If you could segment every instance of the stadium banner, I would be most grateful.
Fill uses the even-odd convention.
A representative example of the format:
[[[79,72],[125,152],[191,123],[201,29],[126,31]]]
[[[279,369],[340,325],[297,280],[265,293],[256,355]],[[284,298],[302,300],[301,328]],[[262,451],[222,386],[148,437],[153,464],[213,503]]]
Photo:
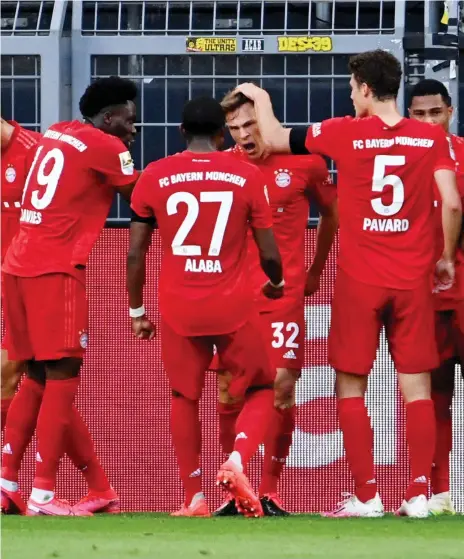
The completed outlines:
[[[192,53],[235,53],[237,49],[237,39],[229,37],[186,37],[186,51]]]
[[[89,341],[77,404],[89,426],[95,440],[97,451],[113,485],[119,494],[125,511],[172,511],[180,507],[183,498],[169,430],[170,391],[162,367],[159,337],[150,342],[136,340],[131,332],[125,281],[125,262],[128,246],[128,229],[105,229],[93,250],[88,268],[88,285],[90,316]],[[340,500],[343,492],[351,492],[353,488],[343,449],[343,442],[337,419],[333,371],[327,364],[327,338],[330,322],[330,304],[336,271],[335,246],[322,278],[320,292],[306,300],[306,335],[305,366],[297,387],[297,425],[281,486],[284,503],[293,512],[318,512],[330,509]],[[375,462],[380,491],[387,511],[399,507],[408,478],[403,405],[398,393],[395,371],[383,335],[373,372],[370,378],[367,402],[375,433]],[[216,381],[214,373],[207,373],[205,390],[201,405],[203,436],[202,466],[204,477],[204,489],[211,507],[219,505],[223,496],[214,483],[217,470],[223,458],[218,443],[218,422],[216,410]],[[454,408],[454,451],[452,455],[452,493],[458,510],[464,511],[464,388],[459,374]],[[155,230],[147,265],[147,279],[145,303],[149,315],[159,327],[157,296],[161,251],[160,238]],[[61,465],[57,490],[59,496],[75,502],[87,492],[82,477],[65,457]],[[23,464],[21,475],[21,488],[27,496],[33,478],[35,442],[32,443]],[[315,249],[316,230],[307,230],[305,260],[310,261]],[[262,458],[259,453],[250,464],[250,477],[257,488]]]
[[[277,42],[278,52],[293,53],[299,53],[312,52],[316,53],[321,52],[331,52],[333,49],[333,42],[332,37],[328,36],[281,36],[277,38]]]

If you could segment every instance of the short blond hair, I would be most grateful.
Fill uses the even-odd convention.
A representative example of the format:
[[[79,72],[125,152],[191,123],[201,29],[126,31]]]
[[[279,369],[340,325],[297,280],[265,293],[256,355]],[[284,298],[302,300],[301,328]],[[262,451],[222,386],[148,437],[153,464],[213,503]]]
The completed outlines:
[[[226,115],[235,111],[245,104],[249,103],[253,104],[253,101],[240,92],[235,92],[235,90],[231,90],[225,95],[220,104],[223,110]]]

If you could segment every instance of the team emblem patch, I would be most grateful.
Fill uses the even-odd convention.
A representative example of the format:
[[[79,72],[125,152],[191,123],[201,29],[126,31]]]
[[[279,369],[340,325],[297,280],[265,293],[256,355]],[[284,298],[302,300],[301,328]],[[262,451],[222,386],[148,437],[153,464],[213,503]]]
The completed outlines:
[[[79,340],[80,346],[84,349],[86,349],[88,345],[88,333],[86,332],[80,332],[80,336]]]
[[[133,175],[134,171],[134,164],[131,155],[129,151],[125,151],[127,152],[120,153],[119,156],[120,161],[121,165],[121,170],[124,175]]]
[[[275,171],[274,170],[275,178],[275,182],[278,187],[283,188],[288,187],[291,183],[291,177],[292,173],[287,169],[279,169]]]
[[[16,177],[16,172],[14,167],[8,166],[5,172],[5,179],[8,183],[12,183],[15,181]]]

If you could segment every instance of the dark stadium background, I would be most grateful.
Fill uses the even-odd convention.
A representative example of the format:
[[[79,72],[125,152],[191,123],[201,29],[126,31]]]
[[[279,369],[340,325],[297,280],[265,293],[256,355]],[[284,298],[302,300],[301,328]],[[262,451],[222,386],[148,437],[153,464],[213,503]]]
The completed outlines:
[[[183,148],[178,129],[181,106],[191,96],[209,94],[219,98],[241,81],[255,80],[270,92],[278,117],[288,125],[302,124],[351,113],[347,67],[349,55],[373,48],[389,48],[403,63],[405,78],[398,103],[406,110],[409,88],[425,76],[439,79],[448,86],[457,110],[451,131],[464,137],[464,119],[459,117],[460,106],[464,112],[464,67],[458,63],[464,48],[464,2],[451,2],[447,14],[444,2],[396,1],[349,2],[261,1],[118,1],[67,1],[2,1],[1,24],[1,111],[4,118],[16,120],[28,128],[43,131],[54,121],[78,117],[78,99],[92,79],[115,74],[131,77],[139,83],[138,124],[139,134],[132,153],[138,168]],[[135,342],[130,335],[123,275],[127,242],[128,208],[116,197],[106,227],[93,253],[89,269],[90,313],[90,344],[78,403],[94,432],[99,452],[126,510],[173,510],[180,503],[180,488],[168,430],[169,393],[163,374],[158,341],[149,345]],[[299,419],[282,491],[290,510],[315,511],[331,507],[343,491],[351,489],[335,413],[332,372],[326,363],[326,339],[330,318],[330,299],[335,270],[335,249],[324,275],[321,293],[307,302],[306,364],[298,389]],[[376,432],[375,456],[387,508],[397,507],[407,474],[401,403],[397,393],[394,369],[382,340],[367,400]],[[453,498],[459,511],[464,512],[464,388],[460,380],[454,406]],[[202,407],[205,448],[204,456],[205,482],[210,483],[220,459],[214,401],[216,383],[210,374]],[[331,37],[332,51],[278,52],[278,37]],[[211,38],[236,38],[235,53],[186,52],[187,39]],[[65,459],[60,482],[60,494],[73,500],[81,496],[85,486]],[[147,304],[156,316],[156,278],[161,253],[156,237],[151,254]],[[317,210],[314,206],[308,224],[306,257],[309,261],[314,248]],[[32,464],[32,449],[23,467],[24,489],[29,487]],[[220,495],[206,487],[214,505]],[[259,469],[259,458],[255,459],[253,477]]]

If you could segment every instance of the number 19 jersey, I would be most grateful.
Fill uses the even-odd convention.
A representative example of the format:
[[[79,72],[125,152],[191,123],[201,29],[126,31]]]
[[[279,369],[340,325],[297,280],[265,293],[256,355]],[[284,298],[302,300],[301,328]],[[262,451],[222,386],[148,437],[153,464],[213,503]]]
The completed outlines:
[[[141,217],[156,217],[163,248],[162,268],[159,283],[159,306],[162,317],[175,332],[183,336],[199,336],[227,334],[238,330],[255,312],[253,300],[253,282],[248,273],[247,256],[247,234],[249,227],[264,229],[272,226],[271,210],[266,199],[264,177],[258,169],[249,163],[238,161],[227,152],[195,153],[187,151],[149,165],[143,173],[133,192],[131,206],[134,212]]]
[[[376,116],[364,118],[334,118],[315,124],[308,129],[305,144],[308,151],[327,155],[336,161],[338,175],[337,186],[339,203],[340,243],[338,265],[346,274],[363,283],[394,289],[414,289],[431,273],[434,263],[435,243],[433,223],[434,215],[434,171],[441,169],[455,170],[455,162],[451,159],[449,142],[442,128],[414,120],[404,119],[394,126],[389,126]]]
[[[9,274],[24,277],[34,277],[51,273],[67,273],[83,280],[83,270],[92,247],[101,231],[110,208],[115,188],[131,184],[137,179],[130,154],[120,139],[105,133],[89,124],[78,121],[55,123],[45,133],[37,147],[26,181],[22,198],[19,230],[6,254],[3,270]]]

